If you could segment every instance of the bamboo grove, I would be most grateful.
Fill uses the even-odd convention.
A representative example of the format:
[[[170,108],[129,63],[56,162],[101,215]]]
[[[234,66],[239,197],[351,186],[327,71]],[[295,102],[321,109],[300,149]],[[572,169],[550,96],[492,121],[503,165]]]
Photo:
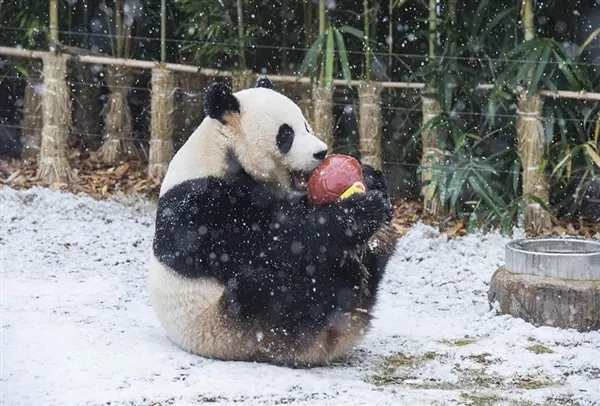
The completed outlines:
[[[557,216],[583,216],[600,218],[600,119],[598,74],[600,9],[594,1],[514,0],[394,0],[314,1],[190,0],[30,1],[0,2],[0,54],[4,54],[0,72],[2,83],[11,83],[23,103],[2,121],[19,120],[21,159],[34,160],[45,183],[68,182],[74,174],[67,158],[70,147],[96,151],[108,166],[127,159],[147,159],[149,177],[161,179],[173,154],[202,119],[202,88],[212,80],[227,80],[235,91],[252,86],[258,74],[270,74],[282,92],[296,100],[320,137],[336,152],[350,154],[384,170],[397,198],[421,197],[425,215],[464,217],[472,228],[500,227],[508,233],[517,224],[536,234],[550,227]]]

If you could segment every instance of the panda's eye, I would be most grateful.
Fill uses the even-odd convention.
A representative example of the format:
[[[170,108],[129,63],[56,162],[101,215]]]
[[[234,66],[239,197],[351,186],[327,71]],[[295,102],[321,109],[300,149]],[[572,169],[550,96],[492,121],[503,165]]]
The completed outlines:
[[[308,123],[307,122],[303,123],[305,124],[305,128],[307,132],[312,133],[308,126]]]
[[[276,140],[278,148],[283,155],[289,152],[292,146],[294,139],[295,135],[292,127],[287,124],[282,124],[279,129]]]

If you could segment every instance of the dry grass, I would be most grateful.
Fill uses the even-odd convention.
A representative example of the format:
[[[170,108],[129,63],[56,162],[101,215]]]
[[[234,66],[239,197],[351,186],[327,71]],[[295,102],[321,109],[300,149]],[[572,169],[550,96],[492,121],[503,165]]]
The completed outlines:
[[[333,121],[332,100],[333,94],[332,89],[325,87],[321,87],[317,86],[312,89],[312,96],[313,112],[312,116],[314,131],[317,137],[327,144],[329,151],[333,151]]]
[[[148,172],[148,177],[162,179],[166,173],[169,163],[173,156],[173,122],[172,117],[175,109],[174,102],[175,76],[173,72],[160,66],[152,70],[151,128],[151,133]]]
[[[48,53],[43,55],[43,63],[44,89],[42,93],[42,104],[43,124],[41,136],[41,146],[39,159],[38,172],[39,177],[49,184],[57,182],[68,182],[73,176],[67,157],[67,140],[71,117],[71,102],[69,88],[66,81],[67,71],[67,55]]]
[[[105,76],[109,92],[105,122],[105,140],[99,151],[99,155],[106,164],[111,165],[115,164],[120,160],[127,157],[136,158],[140,158],[132,140],[132,119],[127,98],[128,89],[133,82],[133,77],[126,67],[118,66],[108,66],[107,68],[108,74]]]
[[[359,108],[360,126],[360,133],[359,148],[362,162],[370,165],[378,169],[382,170],[382,122],[380,96],[382,88],[380,84],[376,82],[362,82],[358,89],[360,104]]]
[[[232,91],[235,92],[246,89],[254,87],[256,78],[256,74],[251,70],[234,70],[232,72],[231,81]]]
[[[442,163],[443,153],[438,147],[437,138],[437,133],[429,127],[425,127],[428,122],[441,114],[441,107],[437,100],[422,96],[422,111],[423,119],[422,144],[423,154],[421,160],[421,165],[423,168],[439,166]],[[440,201],[439,196],[431,185],[424,184],[421,191],[423,197],[425,210],[429,214],[436,216],[443,214],[443,206]],[[422,182],[430,182],[433,177],[433,171],[423,170],[421,177]],[[421,93],[425,94],[434,93],[435,89],[427,88]]]
[[[526,198],[525,217],[525,223],[527,230],[537,233],[552,227],[551,218],[541,206],[528,196],[535,196],[549,207],[549,184],[547,176],[541,169],[543,165],[545,146],[545,140],[544,129],[541,121],[543,101],[539,95],[523,95],[519,98],[518,107],[517,132],[518,144],[518,152],[521,159],[523,171],[523,194]]]

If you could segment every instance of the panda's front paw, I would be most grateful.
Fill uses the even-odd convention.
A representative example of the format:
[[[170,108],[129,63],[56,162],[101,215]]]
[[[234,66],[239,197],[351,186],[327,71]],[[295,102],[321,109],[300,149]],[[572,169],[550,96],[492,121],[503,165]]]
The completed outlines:
[[[391,203],[388,196],[382,192],[377,190],[370,190],[363,194],[356,194],[349,197],[345,200],[346,211],[351,218],[358,229],[359,235],[365,235],[367,239],[378,230],[384,222],[388,221],[391,208]]]
[[[368,190],[378,190],[385,193],[388,193],[388,187],[385,178],[384,174],[379,170],[367,164],[363,164],[362,167],[363,176],[365,181],[365,185]]]
[[[384,175],[381,171],[376,169],[369,165],[363,163],[362,168],[363,172],[363,176],[365,180],[365,185],[368,190],[378,191],[382,193],[385,201],[385,217],[384,221],[387,222],[391,221],[393,217],[393,207],[387,183]]]

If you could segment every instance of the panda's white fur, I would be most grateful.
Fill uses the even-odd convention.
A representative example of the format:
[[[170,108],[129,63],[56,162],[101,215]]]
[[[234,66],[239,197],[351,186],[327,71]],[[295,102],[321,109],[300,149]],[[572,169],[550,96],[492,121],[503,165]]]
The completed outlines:
[[[225,284],[212,277],[187,278],[157,259],[153,251],[149,265],[149,286],[151,302],[168,337],[177,345],[186,351],[206,357],[227,360],[257,361],[293,365],[320,365],[339,356],[350,348],[369,326],[368,312],[373,304],[364,305],[368,309],[358,309],[339,315],[334,328],[313,331],[304,338],[288,341],[285,331],[276,331],[261,319],[242,324],[223,313]],[[212,177],[221,179],[226,177],[231,164],[229,155],[232,151],[242,167],[256,181],[267,185],[280,196],[290,195],[294,190],[289,171],[311,172],[321,161],[314,156],[323,151],[327,146],[313,134],[300,109],[290,99],[271,89],[258,87],[233,93],[239,103],[239,113],[227,112],[223,120],[207,117],[172,159],[160,190],[160,198],[184,181]],[[293,129],[295,137],[290,150],[282,156],[274,140],[281,123],[288,123]],[[379,246],[383,254],[388,255],[392,248],[384,242]]]

